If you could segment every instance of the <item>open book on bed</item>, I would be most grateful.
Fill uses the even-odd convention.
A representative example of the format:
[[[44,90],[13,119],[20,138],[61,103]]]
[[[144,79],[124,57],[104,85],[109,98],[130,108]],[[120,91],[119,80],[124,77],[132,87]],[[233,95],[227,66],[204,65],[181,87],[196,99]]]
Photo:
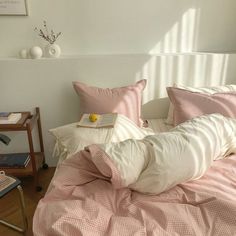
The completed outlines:
[[[77,126],[84,127],[98,128],[107,127],[114,127],[117,117],[117,113],[107,113],[109,114],[96,115],[96,119],[97,118],[95,121],[91,121],[90,119],[90,115],[92,114],[83,114],[83,115],[77,125]]]

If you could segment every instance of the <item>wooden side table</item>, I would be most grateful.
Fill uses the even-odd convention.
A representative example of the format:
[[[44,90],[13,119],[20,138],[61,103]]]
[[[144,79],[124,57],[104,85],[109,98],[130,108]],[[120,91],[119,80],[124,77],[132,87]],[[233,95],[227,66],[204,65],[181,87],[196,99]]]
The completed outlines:
[[[41,191],[42,189],[38,182],[38,172],[39,168],[43,167],[45,169],[49,168],[45,161],[44,148],[43,141],[41,123],[40,115],[40,111],[39,107],[36,107],[36,111],[34,115],[29,112],[20,112],[22,115],[21,119],[15,124],[0,124],[0,132],[21,131],[26,131],[28,139],[29,147],[30,161],[28,165],[24,168],[5,168],[0,166],[1,171],[2,170],[6,172],[5,173],[9,175],[21,177],[24,176],[33,176],[34,178],[34,185],[37,191]],[[34,147],[32,135],[32,131],[35,126],[37,122],[38,133],[40,146],[40,152],[36,152],[34,151]]]
[[[2,224],[12,229],[22,233],[26,233],[28,227],[28,223],[27,218],[25,211],[25,203],[23,191],[21,186],[21,182],[19,179],[15,178],[14,178],[16,181],[6,188],[4,190],[0,191],[0,198],[4,197],[6,195],[11,191],[16,188],[18,189],[18,191],[20,199],[20,203],[22,218],[23,226],[22,228],[15,225],[6,221],[1,219],[0,222],[0,224]]]

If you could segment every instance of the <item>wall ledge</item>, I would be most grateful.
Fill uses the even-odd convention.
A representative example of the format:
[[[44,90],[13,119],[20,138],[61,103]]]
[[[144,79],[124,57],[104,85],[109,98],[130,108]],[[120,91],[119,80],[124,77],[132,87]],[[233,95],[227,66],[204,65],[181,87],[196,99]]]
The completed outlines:
[[[113,57],[125,57],[144,56],[187,56],[206,55],[232,55],[236,54],[236,52],[198,52],[180,53],[176,52],[178,53],[159,53],[151,54],[147,53],[127,54],[74,54],[62,55],[58,58],[49,58],[43,57],[39,59],[33,59],[29,58],[25,59],[20,59],[22,58],[11,56],[7,57],[1,57],[0,55],[0,61],[2,60],[7,61],[5,60],[10,60],[29,61],[47,61],[60,60],[75,59],[90,58]]]

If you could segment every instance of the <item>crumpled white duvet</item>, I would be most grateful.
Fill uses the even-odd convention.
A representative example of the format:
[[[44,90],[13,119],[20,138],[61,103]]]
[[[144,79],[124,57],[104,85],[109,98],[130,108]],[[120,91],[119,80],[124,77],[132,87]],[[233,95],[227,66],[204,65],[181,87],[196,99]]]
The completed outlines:
[[[236,153],[236,119],[227,118],[219,114],[212,114],[195,118],[180,125],[173,129],[169,132],[150,135],[141,140],[130,139],[119,143],[100,144],[98,146],[110,159],[114,166],[118,171],[121,184],[118,187],[114,182],[114,188],[128,187],[134,190],[145,193],[158,194],[180,183],[199,178],[204,174],[215,160],[221,159],[232,153]],[[102,165],[97,158],[94,164],[99,169]],[[102,167],[101,172],[104,172],[104,167]]]

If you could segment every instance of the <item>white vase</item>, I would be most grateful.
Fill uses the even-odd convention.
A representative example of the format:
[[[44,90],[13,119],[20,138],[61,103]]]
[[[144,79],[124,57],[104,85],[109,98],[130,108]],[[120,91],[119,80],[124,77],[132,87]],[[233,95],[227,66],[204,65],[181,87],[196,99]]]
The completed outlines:
[[[31,48],[30,47],[29,54],[32,59],[37,59],[41,58],[43,53],[41,48],[39,46],[35,46]]]
[[[27,59],[28,57],[28,50],[26,49],[22,49],[21,51],[20,49],[19,56],[21,59]]]
[[[61,52],[61,47],[60,49],[59,45],[55,44],[50,44],[46,46],[45,49],[45,56],[47,57],[54,58],[58,58],[60,56]]]

